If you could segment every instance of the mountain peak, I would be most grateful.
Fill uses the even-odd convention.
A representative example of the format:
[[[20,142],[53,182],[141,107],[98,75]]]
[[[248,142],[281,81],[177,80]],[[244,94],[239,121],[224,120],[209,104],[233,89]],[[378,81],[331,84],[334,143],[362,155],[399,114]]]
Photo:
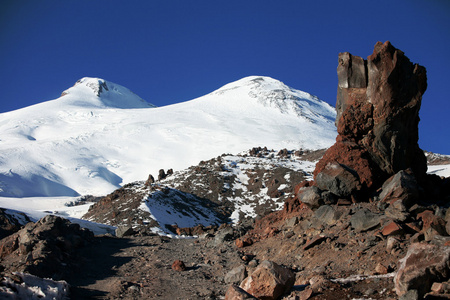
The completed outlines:
[[[235,99],[235,105],[242,106],[243,96],[251,101],[250,105],[258,104],[267,107],[273,108],[284,114],[291,113],[308,121],[314,123],[321,119],[327,122],[334,122],[335,116],[335,109],[331,106],[317,97],[306,92],[294,89],[288,86],[282,82],[273,78],[265,76],[249,76],[225,85],[212,93],[211,95],[221,96],[225,97],[227,102],[231,103],[231,99]]]
[[[155,106],[145,101],[128,89],[122,86],[105,80],[100,78],[90,77],[85,77],[80,79],[70,88],[64,91],[61,95],[61,99],[71,104],[85,106],[116,108],[144,108],[155,107]]]
[[[280,81],[270,77],[264,76],[248,76],[243,78],[225,85],[217,90],[216,92],[221,92],[238,88],[243,87],[249,87],[252,89],[267,89],[271,90],[276,89],[291,89]]]

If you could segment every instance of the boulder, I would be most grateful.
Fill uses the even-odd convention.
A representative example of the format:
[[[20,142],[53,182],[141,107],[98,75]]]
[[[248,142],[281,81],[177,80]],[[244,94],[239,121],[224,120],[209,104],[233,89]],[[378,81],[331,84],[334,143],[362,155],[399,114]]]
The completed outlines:
[[[240,287],[252,295],[260,299],[266,299],[268,300],[277,299],[290,290],[293,286],[295,281],[295,274],[290,270],[270,261],[263,261],[253,272],[250,276],[249,276],[241,283]]]
[[[385,211],[385,215],[390,218],[398,221],[403,222],[408,219],[410,215],[404,203],[401,199],[398,199],[390,204]]]
[[[345,165],[334,162],[330,162],[315,176],[315,181],[318,187],[323,190],[327,190],[339,197],[347,197],[361,189],[361,186],[358,175],[355,171]]]
[[[239,266],[234,268],[225,275],[224,279],[225,283],[230,284],[239,284],[244,280],[247,275],[246,267],[243,265]]]
[[[439,246],[430,244],[418,243],[413,243],[408,249],[406,256],[400,260],[398,271],[394,278],[395,288],[396,292],[399,297],[402,296],[411,290],[417,290],[420,299],[422,299],[424,295],[430,291],[433,282],[440,282],[445,281],[450,278],[450,247],[444,246]]]
[[[289,228],[291,228],[298,224],[299,220],[297,216],[290,218],[285,221],[285,226]]]
[[[92,232],[80,226],[60,217],[49,215],[34,223],[30,222],[24,228],[0,241],[0,257],[9,271],[16,272],[26,272],[41,277],[59,279],[66,273],[71,271],[71,267],[77,263],[77,255],[76,250],[91,242],[93,238]],[[7,261],[15,261],[17,262],[7,266]],[[32,259],[32,263],[28,262]]]
[[[428,241],[432,240],[434,236],[439,235],[446,236],[447,234],[445,221],[441,218],[435,215],[433,211],[429,210],[425,210],[417,215],[417,218],[421,220],[423,224],[422,228],[422,232],[425,236],[425,240]]]
[[[336,224],[342,215],[342,213],[336,210],[333,206],[327,205],[322,205],[322,206],[318,208],[315,212],[313,216],[313,223],[332,225]]]
[[[214,238],[214,241],[215,245],[219,245],[226,241],[231,241],[234,237],[234,231],[232,227],[227,226],[225,227],[220,229],[216,234]]]
[[[121,238],[126,236],[130,236],[134,234],[134,231],[132,227],[130,226],[118,226],[118,227],[115,231],[115,233],[116,237]]]
[[[312,187],[305,187],[300,189],[297,195],[298,199],[312,209],[316,209],[320,207],[320,206],[324,204],[324,202],[321,196],[321,191],[318,187],[314,186],[310,186]]]
[[[382,186],[382,190],[379,197],[381,201],[388,203],[392,203],[394,201],[400,201],[407,208],[411,207],[415,203],[416,203],[419,197],[418,183],[415,177],[410,170],[402,170],[397,173],[388,179]]]
[[[350,221],[351,225],[355,230],[355,231],[360,232],[366,231],[374,228],[380,225],[382,218],[382,216],[374,213],[369,210],[364,208],[359,210],[351,217]]]

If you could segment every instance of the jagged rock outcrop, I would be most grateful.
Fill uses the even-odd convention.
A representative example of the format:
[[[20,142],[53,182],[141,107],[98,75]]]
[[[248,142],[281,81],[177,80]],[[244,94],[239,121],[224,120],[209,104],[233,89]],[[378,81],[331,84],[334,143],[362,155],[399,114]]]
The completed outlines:
[[[412,64],[403,52],[393,47],[389,41],[384,43],[378,42],[375,46],[374,52],[365,60],[360,57],[354,56],[347,52],[339,54],[337,103],[336,104],[337,114],[336,123],[339,134],[334,145],[326,152],[322,160],[317,164],[314,174],[317,179],[330,163],[338,163],[358,174],[363,190],[368,191],[379,187],[385,180],[399,171],[411,168],[416,176],[420,177],[425,175],[427,169],[425,156],[418,145],[418,135],[419,111],[421,104],[421,98],[427,87],[426,74],[425,68],[417,64]]]
[[[10,272],[26,272],[44,278],[48,278],[59,279],[76,265],[76,249],[84,246],[91,242],[93,237],[92,232],[80,226],[60,217],[49,215],[35,223],[31,222],[17,232],[1,240],[0,241],[0,257],[3,266]]]
[[[0,239],[2,239],[16,232],[26,223],[31,221],[26,214],[22,213],[18,213],[15,215],[9,213],[4,209],[0,208]]]

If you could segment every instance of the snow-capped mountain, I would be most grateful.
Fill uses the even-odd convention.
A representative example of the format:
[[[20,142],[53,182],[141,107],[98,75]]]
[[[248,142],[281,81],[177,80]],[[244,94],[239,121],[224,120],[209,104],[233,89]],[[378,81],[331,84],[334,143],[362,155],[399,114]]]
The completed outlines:
[[[157,175],[159,168],[181,170],[204,160],[225,153],[237,153],[256,146],[264,146],[275,149],[290,148],[318,149],[328,147],[333,144],[336,136],[334,108],[310,94],[293,89],[272,78],[251,76],[231,83],[203,97],[173,105],[156,108],[122,86],[97,78],[83,78],[56,99],[11,112],[0,114],[0,196],[8,197],[57,196],[74,196],[86,194],[104,195],[126,183],[147,178],[149,173]]]

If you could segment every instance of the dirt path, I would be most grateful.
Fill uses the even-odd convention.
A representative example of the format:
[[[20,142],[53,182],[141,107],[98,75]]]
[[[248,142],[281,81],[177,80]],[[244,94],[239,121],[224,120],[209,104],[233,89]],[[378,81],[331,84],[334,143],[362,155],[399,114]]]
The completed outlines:
[[[71,298],[76,299],[214,299],[225,294],[227,286],[223,281],[223,277],[226,272],[236,266],[243,263],[234,245],[230,242],[225,242],[213,247],[214,240],[184,239],[172,239],[156,236],[119,238],[102,237],[97,238],[95,243],[85,248],[81,254],[85,259],[80,262],[79,271],[67,280],[72,286]],[[186,264],[187,270],[182,272],[172,270],[171,265],[177,259],[181,260]]]

